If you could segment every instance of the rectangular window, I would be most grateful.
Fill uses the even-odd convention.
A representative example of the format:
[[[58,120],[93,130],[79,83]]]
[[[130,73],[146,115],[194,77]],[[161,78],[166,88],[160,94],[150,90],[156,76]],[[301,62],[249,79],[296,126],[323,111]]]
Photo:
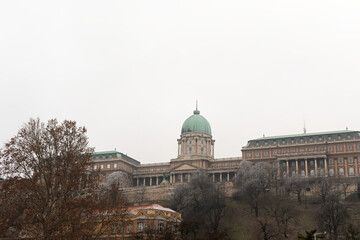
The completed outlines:
[[[343,158],[339,158],[338,160],[339,164],[343,164]]]
[[[342,151],[342,146],[337,146],[337,151]]]
[[[264,152],[264,156],[268,156],[268,152],[266,152],[268,151]]]
[[[300,149],[300,152],[304,152],[304,149]]]
[[[94,165],[94,170],[98,169],[97,168],[97,165]]]
[[[291,153],[295,153],[295,149],[293,149],[292,148]]]
[[[333,159],[329,159],[329,164],[333,164]]]
[[[259,157],[259,152],[256,152],[255,155],[257,157]]]
[[[351,157],[348,158],[348,163],[353,163],[353,158]]]
[[[246,157],[250,158],[248,157],[251,157],[251,155],[252,154],[248,153],[247,152]]]
[[[360,150],[360,145],[357,145],[357,149]]]
[[[331,152],[333,151],[333,148],[332,147],[328,147],[328,151]]]
[[[117,168],[117,163],[114,163],[114,168]]]
[[[100,167],[102,170],[104,168],[103,164],[101,164]]]
[[[348,145],[347,148],[348,151],[351,151],[352,150],[352,146],[350,145]]]
[[[107,164],[107,168],[109,169],[111,167],[110,164]]]
[[[300,163],[300,167],[301,165],[302,167],[305,165],[304,161],[301,161]]]

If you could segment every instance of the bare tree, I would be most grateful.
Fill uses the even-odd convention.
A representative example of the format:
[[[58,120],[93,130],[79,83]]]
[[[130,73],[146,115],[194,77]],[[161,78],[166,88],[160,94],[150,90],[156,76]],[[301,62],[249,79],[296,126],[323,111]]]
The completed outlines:
[[[1,187],[1,205],[12,207],[15,211],[9,212],[1,207],[0,222],[5,222],[12,218],[15,220],[6,225],[6,229],[1,229],[0,236],[8,233],[10,229],[16,228],[18,233],[15,237],[34,237],[46,240],[64,238],[68,239],[93,238],[100,236],[105,224],[100,224],[99,217],[108,216],[104,197],[96,191],[94,182],[96,178],[91,176],[89,169],[92,169],[91,155],[94,149],[88,147],[87,130],[83,127],[77,127],[75,121],[65,121],[60,124],[55,120],[51,120],[46,124],[37,119],[31,119],[19,131],[17,135],[10,140],[0,152],[1,166],[1,174],[5,179]]]
[[[320,224],[326,231],[328,233],[331,240],[337,240],[341,228],[345,225],[348,214],[348,206],[341,201],[341,194],[336,191],[332,191],[328,196],[326,200],[322,205],[320,210],[318,214],[318,219]]]
[[[309,183],[307,179],[297,176],[296,177],[292,177],[288,178],[285,179],[285,185],[288,192],[291,192],[297,196],[297,200],[300,205],[302,202],[302,201],[301,197],[303,192]]]
[[[249,204],[250,208],[255,212],[256,217],[260,216],[259,215],[259,203],[262,197],[266,192],[270,190],[271,186],[272,175],[273,169],[271,164],[263,162],[258,163],[253,165],[247,161],[243,161],[240,165],[235,183],[240,186],[240,190],[236,194],[241,197],[245,198]]]
[[[221,227],[221,223],[225,213],[225,192],[223,186],[213,183],[206,173],[199,173],[197,177],[193,177],[190,183],[186,185],[181,185],[176,188],[172,201],[172,207],[178,211],[181,212],[183,217],[182,230],[185,235],[192,234],[195,240],[198,236],[198,235],[211,234],[225,237],[226,235]],[[199,230],[206,230],[205,233]]]
[[[287,198],[282,197],[278,197],[270,196],[267,199],[267,203],[264,207],[266,217],[267,216],[273,219],[273,220],[276,224],[277,230],[277,232],[282,233],[282,234],[284,238],[288,238],[289,236],[289,226],[291,222],[295,222],[298,212]]]
[[[279,239],[279,238],[281,234],[277,229],[276,226],[276,222],[275,224],[274,219],[268,217],[268,216],[264,216],[262,217],[258,217],[256,220],[256,221],[258,225],[258,234],[257,238],[259,239],[268,240],[275,239]]]

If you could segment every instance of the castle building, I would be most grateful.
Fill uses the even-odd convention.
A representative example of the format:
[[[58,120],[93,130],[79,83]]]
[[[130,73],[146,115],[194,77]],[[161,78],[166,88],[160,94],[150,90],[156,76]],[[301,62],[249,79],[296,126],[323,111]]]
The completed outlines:
[[[176,235],[178,224],[182,221],[181,214],[169,208],[166,208],[158,204],[150,204],[152,205],[133,206],[127,208],[127,213],[123,220],[108,226],[109,230],[107,236],[106,234],[105,239],[150,239],[151,234],[152,234],[164,231],[167,229],[174,233]]]
[[[182,125],[180,138],[177,139],[178,147],[177,157],[172,159],[168,162],[160,163],[142,164],[138,161],[118,151],[99,152],[93,153],[94,169],[99,169],[104,176],[115,171],[124,171],[130,176],[119,185],[123,187],[137,186],[157,186],[164,182],[166,175],[170,184],[185,183],[190,181],[192,177],[200,171],[206,171],[214,182],[231,182],[236,175],[239,166],[242,160],[247,160],[253,162],[269,162],[277,169],[277,177],[290,177],[294,176],[311,177],[355,177],[360,176],[360,131],[352,131],[348,130],[316,133],[307,133],[283,136],[265,137],[249,140],[246,146],[242,147],[242,157],[224,158],[214,158],[215,141],[213,138],[210,124],[201,114],[197,108],[191,116],[186,119]]]
[[[177,140],[178,146],[178,153],[176,158],[170,160],[170,162],[160,163],[142,164],[138,161],[126,155],[116,151],[99,152],[93,153],[94,170],[100,170],[104,177],[109,174],[115,171],[125,171],[132,177],[132,181],[124,183],[123,187],[130,186],[154,186],[159,185],[164,181],[164,176],[168,176],[170,184],[185,183],[190,181],[192,176],[200,171],[206,171],[214,182],[231,182],[235,176],[239,165],[241,161],[241,157],[227,158],[214,158],[214,145],[215,141],[212,137],[211,127],[208,121],[201,115],[197,108],[191,116],[186,119],[182,125],[180,138]]]
[[[283,177],[301,176],[304,177],[317,177],[321,176],[332,177],[355,177],[359,176],[360,170],[360,131],[342,130],[344,131],[338,131],[315,133],[307,133],[283,136],[266,137],[250,140],[246,146],[242,148],[243,159],[256,162],[263,161],[271,163],[277,168],[278,176]]]

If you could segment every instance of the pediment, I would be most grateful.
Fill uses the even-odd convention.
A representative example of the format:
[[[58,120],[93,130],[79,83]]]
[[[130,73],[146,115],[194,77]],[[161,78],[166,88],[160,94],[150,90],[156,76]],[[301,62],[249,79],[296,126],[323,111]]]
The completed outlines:
[[[174,170],[197,170],[197,168],[189,164],[183,164],[173,169]]]

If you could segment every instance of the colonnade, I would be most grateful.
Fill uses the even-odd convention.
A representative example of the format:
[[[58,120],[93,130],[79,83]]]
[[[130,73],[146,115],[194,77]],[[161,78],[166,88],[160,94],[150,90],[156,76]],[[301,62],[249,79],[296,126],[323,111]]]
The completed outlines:
[[[278,175],[279,177],[283,177],[300,176],[298,175],[305,177],[309,176],[313,177],[322,176],[328,176],[328,166],[327,159],[325,158],[310,158],[306,159],[296,159],[282,160],[278,160],[277,165]]]
[[[214,172],[212,173],[208,173],[210,178],[212,179],[212,182],[231,182],[234,177],[236,176],[236,172]],[[170,174],[170,182],[171,184],[180,183],[185,183],[190,182],[193,174],[189,173],[172,173],[174,174]]]
[[[138,187],[141,186],[155,186],[160,185],[163,180],[163,176],[144,176],[142,177],[134,177],[134,186]],[[209,176],[212,180],[212,182],[231,182],[234,177],[236,176],[236,172],[234,171],[232,172],[217,172],[209,173]],[[174,173],[170,174],[169,179],[170,184],[181,183],[186,183],[190,182],[192,178],[195,174],[193,173]]]

